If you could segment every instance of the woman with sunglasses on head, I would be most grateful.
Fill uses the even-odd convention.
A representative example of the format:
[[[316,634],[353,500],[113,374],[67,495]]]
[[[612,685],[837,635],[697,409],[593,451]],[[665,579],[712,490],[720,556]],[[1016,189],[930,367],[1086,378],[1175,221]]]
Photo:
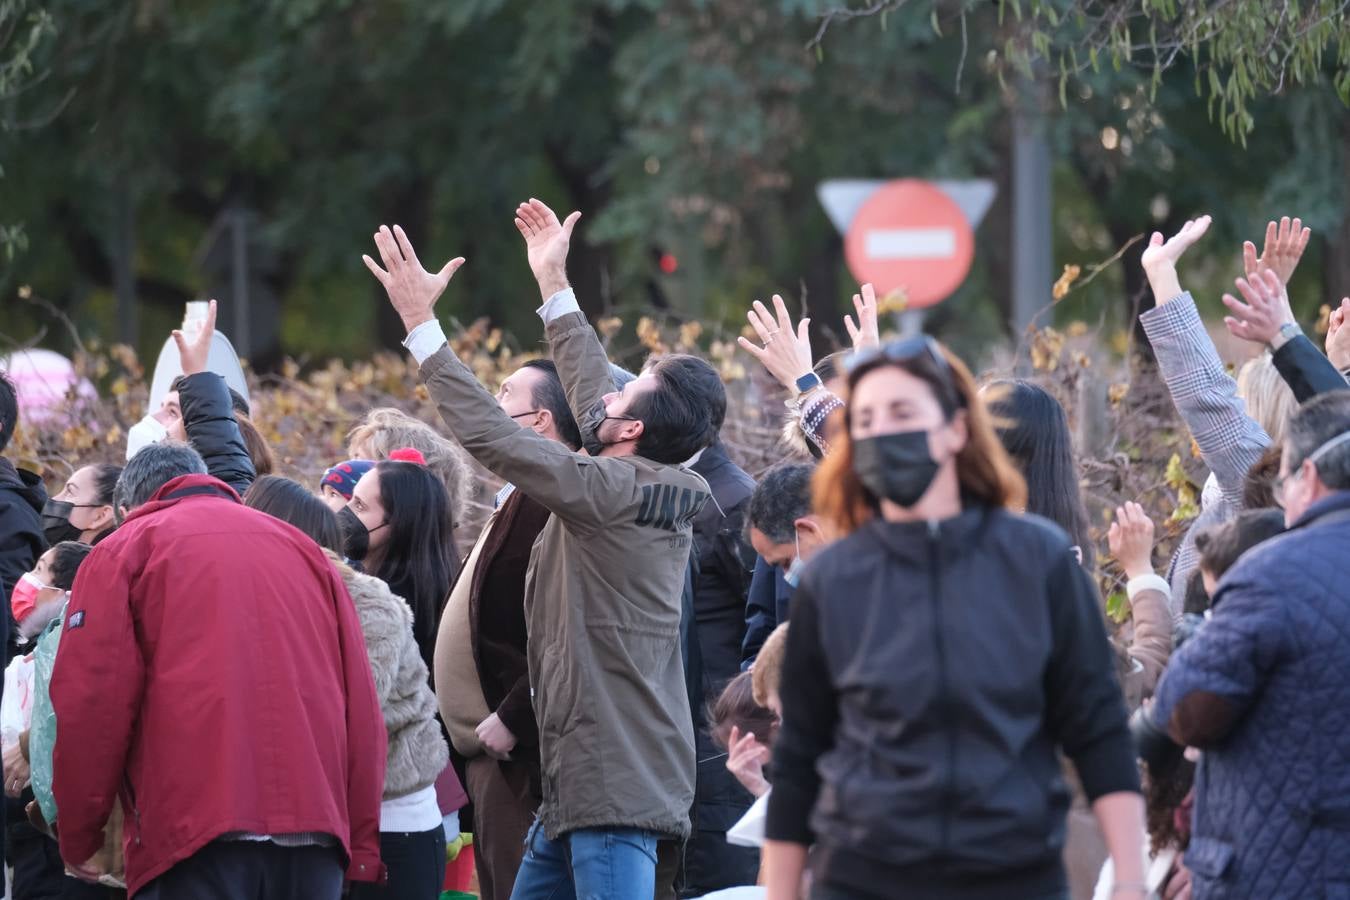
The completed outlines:
[[[781,689],[783,720],[774,756],[775,786],[769,809],[765,854],[770,900],[797,898],[810,844],[816,844],[813,898],[861,898],[1061,900],[1068,897],[1061,856],[1069,794],[1060,775],[1060,750],[1074,763],[1115,861],[1114,898],[1144,900],[1142,861],[1143,806],[1127,721],[1093,582],[1069,551],[1071,540],[1049,521],[1012,512],[1025,504],[1025,486],[1003,450],[966,367],[931,339],[923,336],[859,354],[851,364],[845,430],[815,478],[816,511],[846,536],[812,558],[796,591]]]

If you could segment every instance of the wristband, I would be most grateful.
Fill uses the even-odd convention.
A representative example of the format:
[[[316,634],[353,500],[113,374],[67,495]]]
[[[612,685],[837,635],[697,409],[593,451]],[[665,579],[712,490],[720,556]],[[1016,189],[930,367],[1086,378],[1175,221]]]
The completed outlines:
[[[1270,343],[1269,346],[1272,352],[1277,351],[1296,337],[1303,334],[1301,327],[1296,323],[1291,322],[1283,325]]]
[[[810,371],[796,379],[795,386],[798,395],[802,395],[823,385],[822,379],[813,371]]]

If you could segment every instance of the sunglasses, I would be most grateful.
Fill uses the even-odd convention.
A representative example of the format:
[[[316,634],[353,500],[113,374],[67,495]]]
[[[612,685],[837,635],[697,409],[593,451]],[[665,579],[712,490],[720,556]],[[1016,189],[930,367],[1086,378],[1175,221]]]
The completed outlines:
[[[890,362],[901,363],[910,362],[925,356],[932,361],[938,370],[946,376],[950,376],[950,368],[938,342],[931,335],[921,334],[911,337],[892,341],[878,347],[854,353],[846,362],[845,369],[848,374],[880,362]]]

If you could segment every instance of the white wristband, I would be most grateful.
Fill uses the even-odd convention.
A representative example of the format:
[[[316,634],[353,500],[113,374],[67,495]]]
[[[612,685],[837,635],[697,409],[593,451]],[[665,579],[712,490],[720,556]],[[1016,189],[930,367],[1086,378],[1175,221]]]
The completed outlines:
[[[1153,573],[1132,577],[1126,585],[1126,592],[1131,603],[1139,593],[1146,590],[1157,590],[1163,593],[1164,597],[1170,601],[1171,595],[1170,585],[1164,577]]]

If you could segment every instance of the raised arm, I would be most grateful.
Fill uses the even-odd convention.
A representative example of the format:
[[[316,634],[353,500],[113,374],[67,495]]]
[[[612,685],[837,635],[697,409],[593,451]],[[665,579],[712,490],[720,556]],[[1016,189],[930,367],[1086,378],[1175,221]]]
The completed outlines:
[[[1188,292],[1182,292],[1175,265],[1183,253],[1206,232],[1211,217],[1207,216],[1186,223],[1178,234],[1164,243],[1161,233],[1155,233],[1141,260],[1158,306],[1142,314],[1140,321],[1153,347],[1160,370],[1177,409],[1190,431],[1229,502],[1240,505],[1244,478],[1271,440],[1258,423],[1248,416],[1243,401],[1236,396],[1236,383],[1228,374]]]
[[[1307,245],[1311,233],[1298,218],[1269,222],[1262,255],[1257,257],[1254,243],[1245,241],[1243,251],[1245,278],[1234,282],[1243,299],[1239,300],[1226,293],[1222,299],[1230,312],[1224,323],[1234,336],[1269,348],[1276,367],[1300,403],[1322,392],[1348,387],[1336,366],[1319,352],[1297,324],[1288,299],[1287,285]]]
[[[566,447],[521,426],[502,411],[498,403],[451,350],[433,313],[434,305],[464,259],[453,259],[435,275],[424,270],[402,228],[381,227],[374,237],[384,268],[365,255],[366,265],[386,289],[391,303],[410,333],[404,343],[420,364],[420,374],[448,429],[470,455],[495,474],[511,482],[563,520],[580,527],[595,527],[612,515],[614,506],[630,501],[632,493],[632,473],[625,467],[599,465],[600,461],[571,452]]]
[[[538,311],[545,324],[553,358],[586,447],[598,452],[597,432],[604,418],[603,398],[616,389],[609,361],[594,331],[583,316],[566,276],[566,261],[572,233],[581,213],[574,210],[562,223],[548,206],[535,198],[517,207],[515,223],[525,241],[529,265],[537,280],[544,303]]]

